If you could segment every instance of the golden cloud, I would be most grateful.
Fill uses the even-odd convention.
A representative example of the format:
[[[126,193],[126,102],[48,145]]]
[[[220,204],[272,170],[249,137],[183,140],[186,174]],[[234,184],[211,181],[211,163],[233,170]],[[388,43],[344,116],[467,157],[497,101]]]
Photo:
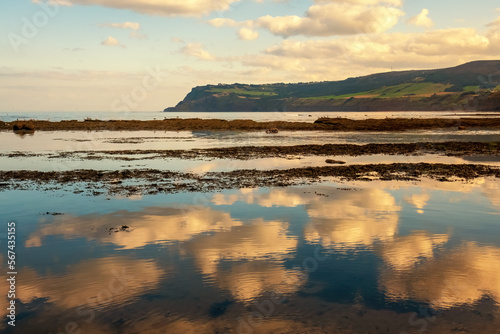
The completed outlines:
[[[229,261],[253,260],[281,261],[291,256],[290,254],[297,248],[297,238],[293,236],[288,235],[288,224],[280,221],[274,221],[266,222],[261,219],[251,221],[251,225],[235,226],[228,231],[215,233],[214,235],[198,237],[188,242],[184,246],[185,252],[193,255],[201,272],[206,275],[213,275],[217,273],[217,267],[220,262],[224,260]]]
[[[70,6],[74,5],[99,6],[118,9],[125,9],[144,14],[166,16],[197,16],[206,15],[214,11],[224,11],[228,9],[232,3],[238,2],[240,0],[193,0],[187,1],[165,0],[61,0],[56,0],[58,5]]]
[[[410,235],[397,238],[388,243],[383,244],[378,250],[378,252],[385,263],[395,270],[406,270],[411,268],[420,261],[433,259],[435,248],[446,243],[449,238],[447,234],[432,234],[426,231],[415,231]]]
[[[234,298],[242,302],[251,302],[266,292],[272,292],[280,294],[288,294],[296,292],[305,281],[307,277],[298,269],[287,269],[278,264],[262,261],[253,261],[233,264],[229,270],[221,270],[216,273],[215,280],[221,289],[229,291]]]
[[[496,301],[500,300],[500,277],[497,272],[500,265],[500,249],[492,246],[482,246],[469,242],[456,249],[448,251],[438,258],[427,261],[408,270],[395,270],[388,268],[382,272],[380,280],[380,287],[390,299],[395,301],[400,300],[411,299],[429,303],[433,308],[450,308],[466,304],[471,305],[488,295]]]
[[[155,243],[179,241],[186,241],[201,233],[213,231],[226,231],[243,224],[239,221],[232,219],[228,213],[204,207],[189,206],[183,209],[173,208],[150,207],[138,212],[120,211],[103,215],[71,216],[58,216],[48,224],[29,236],[25,243],[26,247],[38,247],[42,245],[42,238],[51,235],[60,235],[67,239],[83,237],[89,240],[97,240],[103,243],[112,243],[125,249],[139,248],[151,243]],[[130,231],[115,232],[111,228],[119,229],[124,225],[128,226]]]
[[[113,256],[104,258],[89,260],[70,266],[68,272],[60,275],[52,274],[42,277],[32,269],[25,267],[18,277],[23,283],[17,286],[17,295],[20,300],[26,303],[31,301],[35,298],[45,298],[61,307],[68,308],[83,306],[94,309],[123,304],[157,287],[165,273],[154,261],[133,259],[120,256]]]

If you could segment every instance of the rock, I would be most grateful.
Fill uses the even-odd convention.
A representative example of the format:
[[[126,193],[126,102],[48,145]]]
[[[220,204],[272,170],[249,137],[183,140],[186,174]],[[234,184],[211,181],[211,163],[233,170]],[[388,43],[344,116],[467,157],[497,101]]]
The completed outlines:
[[[464,126],[460,126],[459,125],[458,130],[466,130],[466,127]]]
[[[338,160],[329,159],[328,158],[325,162],[329,164],[346,164],[346,162]]]
[[[32,122],[18,121],[13,124],[13,131],[17,133],[33,133],[35,130],[34,124]]]
[[[269,128],[271,129],[266,129],[266,133],[269,134],[274,134],[279,133],[279,130],[276,128]]]

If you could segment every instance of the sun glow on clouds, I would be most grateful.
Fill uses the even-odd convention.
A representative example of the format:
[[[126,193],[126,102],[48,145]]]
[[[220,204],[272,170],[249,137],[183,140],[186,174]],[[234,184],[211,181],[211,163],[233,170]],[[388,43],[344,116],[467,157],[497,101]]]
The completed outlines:
[[[308,2],[216,0],[193,0],[187,1],[157,0],[32,0],[33,13],[38,11],[44,14],[44,5],[60,6],[57,15],[75,20],[64,20],[50,16],[46,25],[35,26],[37,32],[29,36],[23,33],[23,16],[33,23],[33,18],[15,7],[8,15],[20,18],[16,20],[0,20],[3,31],[13,31],[26,40],[17,54],[7,43],[0,59],[17,73],[31,73],[32,77],[23,75],[1,87],[0,94],[5,110],[100,110],[109,106],[107,95],[118,96],[131,89],[117,78],[106,82],[106,92],[99,90],[99,99],[93,87],[73,76],[75,72],[86,71],[94,76],[91,81],[100,81],[102,71],[124,72],[134,76],[146,67],[159,65],[170,72],[168,84],[176,87],[174,93],[151,95],[144,110],[159,110],[178,103],[194,85],[239,82],[257,83],[337,80],[384,71],[448,67],[475,60],[497,59],[500,52],[500,18],[493,7],[483,2],[462,5],[462,9],[447,7],[446,12],[429,0],[422,0],[416,9],[401,0],[312,0]],[[472,25],[472,20],[462,20],[465,6],[480,7],[485,16]],[[78,91],[78,106],[74,99],[48,98]],[[85,15],[86,10],[103,14],[99,20]],[[68,41],[67,29],[78,31],[78,37]],[[72,81],[72,87],[56,82],[62,76]],[[434,27],[447,27],[446,18],[454,22],[453,28],[438,29]],[[0,76],[10,76],[8,68],[0,68]],[[54,64],[61,68],[55,75],[51,69]],[[114,30],[102,35],[106,28]],[[415,33],[416,27],[425,29]],[[131,87],[137,84],[130,80]]]
[[[131,10],[140,13],[152,15],[171,16],[199,16],[208,14],[213,11],[222,11],[227,10],[232,3],[240,1],[238,0],[191,0],[187,1],[167,0],[65,0],[57,3],[68,6],[79,5],[84,5],[89,6],[94,5],[111,8]]]
[[[121,44],[118,40],[111,36],[108,37],[108,38],[101,42],[101,45],[108,46],[116,46],[124,48],[126,48],[126,46]]]
[[[429,28],[433,26],[434,24],[432,20],[428,17],[429,11],[428,9],[423,9],[420,14],[411,18],[408,22],[408,24],[418,26]]]
[[[107,27],[125,29],[129,29],[136,30],[140,29],[140,24],[135,22],[125,22],[121,23],[105,23],[98,25],[102,27]]]

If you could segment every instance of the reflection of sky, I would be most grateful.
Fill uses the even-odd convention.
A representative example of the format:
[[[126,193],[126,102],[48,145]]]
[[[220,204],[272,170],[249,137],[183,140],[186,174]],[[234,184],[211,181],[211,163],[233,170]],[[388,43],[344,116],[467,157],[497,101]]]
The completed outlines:
[[[232,190],[209,194],[187,193],[139,197],[102,199],[58,192],[17,191],[1,192],[0,197],[5,217],[18,222],[18,253],[23,282],[19,290],[19,301],[24,304],[49,304],[61,310],[93,305],[109,312],[131,305],[147,305],[146,300],[175,304],[175,298],[181,298],[182,315],[197,323],[201,318],[195,309],[196,300],[202,298],[207,305],[229,301],[230,305],[250,305],[272,292],[280,292],[292,298],[318,298],[326,302],[350,304],[363,302],[366,307],[387,308],[398,312],[416,305],[429,305],[437,309],[471,306],[487,297],[498,302],[500,298],[500,282],[496,276],[500,263],[498,181],[484,179],[475,183],[424,183],[419,184],[371,182],[364,187],[332,184],[286,188]],[[140,279],[132,279],[127,294],[118,293],[96,305],[89,301],[113,279],[113,273],[124,269]],[[315,254],[325,257],[310,274],[302,270],[303,260]],[[129,225],[129,232],[108,229]],[[65,214],[53,216],[46,212],[59,212]],[[19,208],[22,202],[31,204]]]
[[[267,134],[263,131],[252,132],[240,131],[236,132],[220,131],[213,131],[199,135],[190,131],[95,131],[91,132],[81,131],[38,131],[32,136],[21,137],[6,131],[0,131],[0,152],[24,151],[29,152],[72,151],[117,150],[160,150],[231,147],[240,146],[259,146],[280,145],[284,146],[312,144],[347,144],[390,143],[409,143],[455,141],[464,141],[485,142],[498,140],[499,130],[477,130],[465,131],[458,134],[456,130],[427,130],[425,131],[386,132],[345,132],[323,131],[282,131],[278,134],[272,135]]]

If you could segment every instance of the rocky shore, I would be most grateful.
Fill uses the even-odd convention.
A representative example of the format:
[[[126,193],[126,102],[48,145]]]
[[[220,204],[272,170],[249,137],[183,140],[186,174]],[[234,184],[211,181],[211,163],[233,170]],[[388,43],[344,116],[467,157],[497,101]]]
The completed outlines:
[[[238,170],[227,172],[210,172],[203,175],[148,169],[110,171],[83,170],[42,172],[34,171],[0,171],[0,189],[25,189],[35,186],[46,190],[59,189],[69,185],[74,193],[82,193],[86,192],[91,195],[108,194],[150,194],[184,192],[205,192],[229,189],[264,187],[281,187],[319,182],[326,177],[334,177],[341,180],[354,181],[392,180],[407,181],[419,181],[422,177],[432,178],[443,182],[456,181],[456,179],[469,180],[480,177],[493,177],[500,178],[500,168],[470,164],[465,165],[461,164],[394,163],[386,164],[311,167],[282,170]]]
[[[500,155],[500,142],[441,142],[437,143],[429,142],[422,143],[380,144],[368,144],[362,145],[344,144],[305,145],[283,146],[246,146],[202,149],[180,150],[117,150],[95,151],[75,151],[53,152],[47,154],[26,152],[18,152],[0,153],[0,156],[15,158],[45,156],[52,159],[65,158],[82,158],[88,160],[114,159],[119,160],[132,160],[139,159],[144,160],[160,158],[203,159],[226,159],[247,160],[265,158],[287,158],[291,156],[355,156],[380,154],[393,155],[404,155],[437,154],[449,156]]]
[[[63,131],[67,130],[78,131],[126,131],[149,130],[178,131],[214,130],[231,131],[264,131],[268,129],[277,129],[281,131],[396,131],[430,129],[460,129],[481,128],[500,129],[500,118],[471,118],[449,119],[440,118],[418,119],[406,119],[396,118],[355,120],[344,118],[321,118],[314,122],[293,122],[281,121],[261,122],[250,120],[238,120],[204,119],[194,118],[190,119],[170,118],[162,120],[143,121],[131,120],[112,120],[106,121],[94,119],[88,119],[84,121],[73,120],[56,122],[37,120],[28,121],[0,122],[0,130],[13,131],[19,127],[19,123],[29,123],[30,131]]]

